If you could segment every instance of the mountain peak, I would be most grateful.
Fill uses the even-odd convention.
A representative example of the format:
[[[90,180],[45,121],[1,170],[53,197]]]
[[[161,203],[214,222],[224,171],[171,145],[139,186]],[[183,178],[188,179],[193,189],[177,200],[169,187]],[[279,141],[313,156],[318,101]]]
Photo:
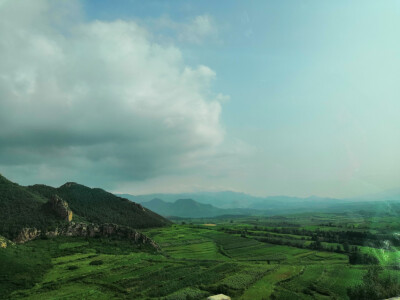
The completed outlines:
[[[68,182],[59,187],[62,188],[69,188],[73,186],[78,186],[79,184],[75,182]]]
[[[175,201],[175,204],[181,204],[183,203],[190,204],[188,203],[193,204],[197,204],[199,203],[194,200],[189,198],[185,198],[187,199],[179,199]]]

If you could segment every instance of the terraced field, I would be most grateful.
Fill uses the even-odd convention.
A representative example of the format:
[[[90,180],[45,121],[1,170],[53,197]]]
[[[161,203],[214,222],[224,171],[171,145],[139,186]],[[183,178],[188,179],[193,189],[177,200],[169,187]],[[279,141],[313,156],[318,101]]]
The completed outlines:
[[[347,287],[359,284],[368,267],[367,265],[350,265],[348,256],[343,253],[280,245],[259,241],[254,233],[285,235],[288,240],[294,239],[311,243],[307,236],[273,232],[274,228],[285,228],[269,226],[254,228],[254,225],[241,223],[237,224],[223,221],[215,226],[205,226],[201,224],[181,225],[176,224],[166,228],[149,229],[144,232],[158,243],[162,249],[159,253],[150,249],[132,245],[128,241],[103,239],[61,238],[46,240],[36,240],[23,245],[12,245],[4,249],[0,248],[0,289],[4,291],[0,298],[9,299],[166,299],[170,300],[191,299],[203,299],[212,294],[224,293],[235,299],[347,299]],[[360,247],[362,253],[370,253],[382,257],[382,265],[393,266],[397,258],[397,252],[368,247]],[[387,269],[388,274],[399,276],[395,269]],[[238,234],[234,228],[244,231]],[[289,224],[287,228],[296,228]]]
[[[221,282],[226,288],[243,287],[242,295],[237,295],[237,299],[269,299],[272,295],[276,299],[286,299],[289,295],[295,299],[308,298],[326,299],[330,297],[334,299],[346,299],[346,288],[350,282],[355,284],[362,278],[363,268],[353,268],[349,266],[347,256],[342,254],[319,251],[311,251],[307,249],[300,249],[292,247],[263,243],[253,239],[233,234],[227,234],[216,230],[202,229],[198,227],[182,226],[176,228],[177,234],[173,234],[173,230],[166,230],[169,232],[151,231],[147,232],[156,240],[162,242],[166,240],[170,241],[164,244],[164,250],[172,256],[182,257],[183,253],[186,249],[185,245],[180,248],[180,252],[176,252],[182,232],[191,229],[187,235],[189,240],[198,242],[189,257],[203,258],[204,249],[208,249],[208,255],[218,260],[230,261],[253,268],[257,266],[269,266],[268,272],[261,276],[255,281],[239,274],[225,278]],[[210,254],[211,248],[204,246],[214,243],[214,253]],[[236,284],[227,284],[227,280],[232,280]],[[332,276],[337,279],[332,281]],[[336,274],[340,275],[339,279]]]

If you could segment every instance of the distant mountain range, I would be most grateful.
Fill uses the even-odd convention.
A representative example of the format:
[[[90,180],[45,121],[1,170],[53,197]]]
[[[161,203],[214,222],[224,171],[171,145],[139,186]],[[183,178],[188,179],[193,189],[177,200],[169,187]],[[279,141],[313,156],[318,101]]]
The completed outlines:
[[[361,196],[357,197],[349,198],[348,200],[368,201],[399,201],[400,199],[400,189],[392,189],[380,192]]]
[[[248,215],[257,214],[258,211],[253,209],[245,209],[241,208],[233,209],[226,209],[218,208],[210,204],[206,204],[200,203],[191,199],[179,199],[174,202],[167,202],[157,198],[142,203],[143,206],[161,215],[169,217],[199,218],[204,217],[214,217],[224,215]]]
[[[326,198],[313,196],[305,198],[285,196],[258,197],[242,193],[227,191],[223,191],[221,192],[207,192],[191,193],[169,194],[151,194],[135,196],[127,194],[118,194],[120,196],[139,203],[145,203],[155,199],[160,199],[166,202],[173,202],[179,199],[191,199],[204,204],[211,204],[217,208],[230,209],[247,208],[245,209],[270,210],[283,209],[290,208],[295,206],[296,208],[303,207],[308,208],[311,204],[323,207],[340,203],[346,203],[349,201],[332,198]]]
[[[249,195],[244,193],[240,193],[228,191],[224,191],[220,192],[206,192],[190,193],[168,194],[152,194],[140,195],[136,196],[128,194],[122,194],[118,195],[133,201],[141,203],[147,202],[151,200],[156,198],[161,199],[167,202],[173,202],[179,199],[192,199],[198,202],[206,204],[211,204],[216,207],[221,208],[249,208],[249,204],[259,202],[263,200],[263,198]]]
[[[151,194],[134,196],[127,194],[118,195],[131,200],[140,203],[144,206],[164,216],[189,217],[209,217],[223,215],[266,215],[296,213],[319,211],[320,212],[333,212],[365,210],[370,211],[388,211],[391,207],[390,203],[395,202],[400,200],[400,195],[399,191],[394,190],[385,193],[349,199],[342,199],[328,198],[313,196],[304,198],[284,196],[259,197],[229,191],[219,192],[182,193],[178,194]],[[389,201],[389,205],[384,203],[384,200]]]

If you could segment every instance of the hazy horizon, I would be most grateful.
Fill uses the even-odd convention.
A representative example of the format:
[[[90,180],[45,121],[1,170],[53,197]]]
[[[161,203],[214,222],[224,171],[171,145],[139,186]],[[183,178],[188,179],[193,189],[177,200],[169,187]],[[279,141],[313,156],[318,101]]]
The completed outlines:
[[[400,77],[400,42],[397,37],[400,27],[400,3],[396,1],[337,1],[333,2],[265,1],[246,2],[212,1],[117,1],[39,1],[2,0],[0,6],[0,173],[11,180],[24,185],[39,183],[58,186],[68,181],[128,194],[183,193],[202,191],[236,191],[258,196],[285,195],[303,197],[313,195],[336,198],[351,198],[399,188],[400,176],[400,89],[396,79]]]

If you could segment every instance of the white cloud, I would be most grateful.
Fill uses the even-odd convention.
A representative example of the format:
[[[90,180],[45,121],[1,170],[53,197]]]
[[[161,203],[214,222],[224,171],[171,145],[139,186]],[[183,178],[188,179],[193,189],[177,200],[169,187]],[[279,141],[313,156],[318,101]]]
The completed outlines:
[[[183,26],[181,31],[179,35],[178,34],[179,39],[197,44],[202,43],[205,39],[214,38],[216,37],[218,33],[216,25],[212,17],[208,15],[199,15],[194,18],[188,23]]]
[[[181,43],[187,43],[199,45],[208,42],[213,42],[218,41],[219,35],[219,27],[213,17],[207,14],[200,15],[187,19],[182,22],[178,22],[167,16],[164,16],[160,18],[147,20],[145,23],[152,28],[156,32],[160,34],[161,39],[165,39],[166,37]]]
[[[122,21],[85,23],[69,11],[80,11],[77,3],[41,1],[6,1],[0,7],[0,107],[0,167],[16,175],[24,173],[27,181],[34,180],[35,174],[52,175],[54,182],[60,182],[68,178],[85,181],[89,184],[101,184],[105,180],[133,180],[149,178],[168,173],[178,173],[206,155],[212,155],[224,136],[219,120],[221,108],[219,101],[223,95],[213,95],[210,85],[216,74],[206,66],[191,67],[185,65],[180,50],[172,45],[166,46],[152,41],[150,34],[135,22]],[[213,32],[212,21],[208,16],[198,16],[184,30],[181,37],[196,43]],[[56,11],[58,19],[53,18]]]

